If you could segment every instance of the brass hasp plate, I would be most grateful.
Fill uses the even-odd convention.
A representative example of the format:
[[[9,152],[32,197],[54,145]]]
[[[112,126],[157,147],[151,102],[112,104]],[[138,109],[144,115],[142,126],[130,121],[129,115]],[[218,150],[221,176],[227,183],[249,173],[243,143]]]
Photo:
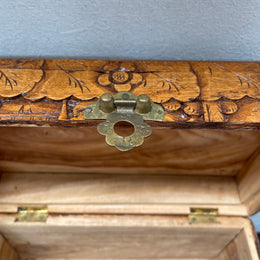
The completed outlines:
[[[164,110],[161,105],[155,104],[145,93],[137,96],[130,92],[118,92],[117,94],[113,95],[106,93],[99,98],[96,103],[93,103],[87,106],[84,112],[85,119],[106,119],[106,121],[99,124],[98,127],[98,132],[106,137],[107,144],[114,146],[121,151],[127,151],[142,144],[145,137],[148,137],[152,133],[151,127],[143,120],[163,121],[165,114]],[[126,122],[131,124],[134,128],[134,132],[128,136],[124,136],[118,135],[115,131],[114,126],[121,122]]]

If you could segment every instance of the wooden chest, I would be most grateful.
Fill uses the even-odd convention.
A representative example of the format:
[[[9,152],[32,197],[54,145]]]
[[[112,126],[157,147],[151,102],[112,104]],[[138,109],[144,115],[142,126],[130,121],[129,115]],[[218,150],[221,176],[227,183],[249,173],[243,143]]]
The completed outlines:
[[[0,60],[0,96],[1,100],[0,115],[0,260],[9,260],[114,259],[118,260],[143,259],[176,259],[259,260],[259,246],[253,226],[248,217],[260,210],[260,63],[208,62],[185,62],[73,60]],[[145,94],[165,112],[164,121],[145,120],[152,128],[151,136],[140,141],[140,146],[124,152],[106,144],[105,137],[98,133],[97,126],[103,119],[86,118],[86,108],[100,101],[100,97],[106,93],[114,96],[120,93],[139,96]],[[129,135],[128,125],[122,124],[116,131],[122,132],[118,135]],[[131,143],[126,137],[122,142]],[[126,147],[115,144],[118,148]]]

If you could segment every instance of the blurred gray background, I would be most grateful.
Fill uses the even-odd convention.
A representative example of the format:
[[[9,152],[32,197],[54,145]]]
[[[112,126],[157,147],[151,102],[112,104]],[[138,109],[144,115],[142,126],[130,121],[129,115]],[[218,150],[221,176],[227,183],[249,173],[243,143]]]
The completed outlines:
[[[31,0],[0,0],[0,57],[31,57],[68,58],[133,59],[194,60],[221,60],[260,61],[260,0],[122,0],[43,0],[39,1]],[[253,219],[259,233],[260,231],[260,214]]]
[[[0,41],[0,57],[62,57],[132,59],[202,60],[260,60],[260,0],[122,0],[43,0],[39,1],[29,0],[0,0],[0,24],[1,28]]]

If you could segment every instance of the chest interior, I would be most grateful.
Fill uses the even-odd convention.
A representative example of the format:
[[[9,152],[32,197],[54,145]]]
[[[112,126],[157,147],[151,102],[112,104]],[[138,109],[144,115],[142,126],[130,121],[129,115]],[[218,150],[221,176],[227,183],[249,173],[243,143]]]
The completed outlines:
[[[2,254],[8,254],[8,258],[4,255],[1,259],[92,259],[258,259],[253,229],[247,217],[258,211],[260,197],[259,160],[260,131],[236,129],[231,130],[154,128],[152,136],[141,146],[128,152],[122,153],[104,143],[103,137],[97,134],[95,126],[78,128],[74,127],[0,127],[1,178],[0,183],[0,232],[2,236]],[[19,209],[29,207],[45,208],[49,213],[45,222],[27,222],[19,221]],[[213,209],[217,211],[216,221],[212,222],[191,223],[190,214],[193,209]]]

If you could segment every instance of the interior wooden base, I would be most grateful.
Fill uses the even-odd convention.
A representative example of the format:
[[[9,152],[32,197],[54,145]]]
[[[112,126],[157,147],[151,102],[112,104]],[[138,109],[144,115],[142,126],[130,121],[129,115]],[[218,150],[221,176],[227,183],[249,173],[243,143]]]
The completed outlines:
[[[236,180],[233,176],[215,176],[144,174],[146,175],[130,174],[102,174],[40,173],[36,174],[28,173],[6,173],[1,176],[0,187],[0,232],[14,248],[22,258],[27,260],[42,259],[162,259],[215,259],[254,260],[258,259],[253,228],[247,217],[248,213],[247,208],[241,201]],[[48,208],[49,216],[46,223],[27,223],[15,222],[18,206],[44,206]],[[190,224],[187,219],[191,207],[209,207],[218,209],[219,216],[216,224]]]
[[[256,260],[258,257],[255,246],[254,236],[250,222],[248,219],[236,217],[231,218],[223,217],[218,217],[218,224],[188,224],[187,217],[165,216],[103,215],[55,215],[49,217],[47,223],[20,223],[14,222],[14,216],[1,216],[0,221],[0,230],[4,236],[23,259],[42,259],[144,259],[208,259],[225,260],[229,259],[238,260]],[[12,260],[18,258],[10,257],[4,260]]]

